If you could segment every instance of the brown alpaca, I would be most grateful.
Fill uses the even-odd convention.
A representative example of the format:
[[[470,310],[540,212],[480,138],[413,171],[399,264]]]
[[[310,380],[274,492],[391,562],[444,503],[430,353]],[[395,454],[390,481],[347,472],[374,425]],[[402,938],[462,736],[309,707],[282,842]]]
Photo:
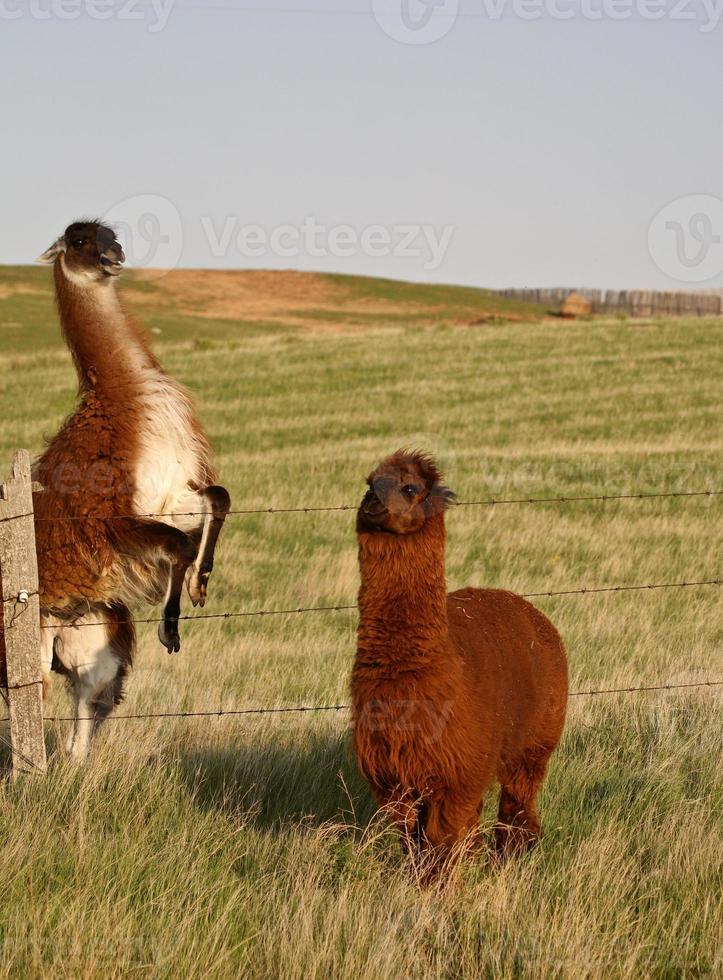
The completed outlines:
[[[535,800],[546,773],[548,761],[562,734],[567,702],[567,665],[563,645],[555,628],[543,614],[518,595],[505,591],[467,588],[447,594],[445,579],[445,508],[455,496],[443,485],[434,461],[424,454],[399,451],[382,463],[368,478],[369,488],[358,511],[357,526],[361,580],[357,653],[351,681],[355,748],[360,768],[377,798],[398,825],[408,853],[424,857],[428,874],[435,874],[463,839],[476,832],[484,795],[496,779],[501,785],[496,843],[501,854],[529,847],[541,833]]]
[[[75,692],[77,719],[70,746],[75,755],[86,756],[93,719],[96,726],[122,698],[124,677],[131,662],[134,638],[127,605],[137,602],[158,603],[165,594],[164,613],[158,636],[171,653],[180,650],[178,627],[181,591],[185,578],[193,605],[204,604],[217,540],[230,504],[227,492],[215,484],[209,444],[197,420],[189,393],[165,374],[139,329],[123,312],[114,287],[125,258],[112,230],[95,221],[74,222],[39,260],[53,265],[56,296],[63,335],[71,351],[79,379],[79,403],[34,466],[34,478],[45,488],[34,496],[43,634],[43,665],[67,675]],[[75,630],[67,624],[101,623]],[[160,520],[142,515],[163,514]]]

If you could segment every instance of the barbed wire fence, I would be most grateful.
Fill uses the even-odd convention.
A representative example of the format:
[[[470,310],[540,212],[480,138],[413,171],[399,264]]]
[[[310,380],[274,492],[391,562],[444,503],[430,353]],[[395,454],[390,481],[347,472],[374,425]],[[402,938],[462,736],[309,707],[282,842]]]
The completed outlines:
[[[33,525],[39,520],[92,522],[146,519],[171,519],[188,516],[202,516],[197,512],[166,512],[143,514],[61,514],[41,519],[34,516],[29,454],[21,451],[15,457],[11,480],[0,488],[0,593],[2,597],[2,628],[0,632],[0,659],[4,660],[6,675],[0,686],[7,708],[11,731],[9,741],[0,735],[0,742],[10,747],[14,774],[45,771],[44,722],[73,722],[79,719],[67,716],[43,716],[40,638],[42,629],[78,629],[104,624],[94,620],[72,621],[50,625],[41,623]],[[697,498],[718,498],[723,496],[723,489],[688,490],[543,497],[492,498],[456,501],[458,507],[487,507]],[[316,712],[341,712],[349,709],[349,704],[331,704],[227,709],[208,711],[165,711],[109,715],[108,721],[237,717]],[[568,597],[721,586],[723,578],[582,587],[521,593],[524,598]],[[251,609],[179,616],[179,621],[187,622],[356,611],[356,603],[275,609]],[[573,691],[569,698],[723,687],[723,679],[677,684],[661,684]],[[301,515],[356,511],[357,504],[232,509],[228,516]],[[140,624],[161,623],[161,617],[135,617],[124,622]]]

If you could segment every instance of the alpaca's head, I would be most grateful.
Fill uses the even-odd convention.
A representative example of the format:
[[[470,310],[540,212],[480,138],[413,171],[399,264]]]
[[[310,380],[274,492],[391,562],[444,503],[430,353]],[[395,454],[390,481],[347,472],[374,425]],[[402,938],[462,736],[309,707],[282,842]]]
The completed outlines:
[[[98,221],[78,221],[68,226],[65,232],[39,257],[38,261],[47,264],[53,264],[62,254],[64,270],[74,281],[88,283],[99,282],[118,275],[122,271],[125,255],[112,230]]]
[[[427,520],[442,513],[454,499],[454,493],[442,484],[442,475],[431,457],[425,453],[399,450],[381,463],[370,475],[367,481],[369,488],[359,508],[357,518],[357,531],[364,533],[387,533],[406,535],[419,531]]]

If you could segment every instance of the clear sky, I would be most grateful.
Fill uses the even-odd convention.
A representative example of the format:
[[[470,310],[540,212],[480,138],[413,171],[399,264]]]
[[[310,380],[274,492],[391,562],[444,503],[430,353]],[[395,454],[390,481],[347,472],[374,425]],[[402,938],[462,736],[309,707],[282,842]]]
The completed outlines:
[[[723,0],[501,0],[449,0],[335,0],[295,0],[199,2],[195,0],[0,0],[0,83],[2,87],[2,216],[0,263],[29,263],[78,215],[107,215],[126,228],[131,264],[314,269],[486,286],[545,285],[676,288],[723,287],[723,221],[715,199],[723,197]],[[650,246],[649,227],[662,208],[685,197],[658,218]],[[613,20],[628,4],[628,19]]]

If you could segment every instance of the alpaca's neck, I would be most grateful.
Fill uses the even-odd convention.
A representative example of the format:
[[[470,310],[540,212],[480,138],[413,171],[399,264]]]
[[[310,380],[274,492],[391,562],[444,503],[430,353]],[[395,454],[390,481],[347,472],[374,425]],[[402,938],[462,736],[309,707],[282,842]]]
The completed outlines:
[[[447,593],[445,575],[445,537],[444,518],[441,514],[428,520],[420,532],[407,536],[382,533],[359,535],[359,554],[361,577],[359,600],[360,620],[357,660],[381,667],[413,668],[421,663],[448,655]]]
[[[82,389],[93,387],[118,386],[140,382],[159,367],[140,332],[129,322],[122,309],[116,292],[114,279],[109,278],[96,282],[85,282],[67,271],[62,254],[56,262],[54,271],[57,300],[63,334],[73,356]]]

